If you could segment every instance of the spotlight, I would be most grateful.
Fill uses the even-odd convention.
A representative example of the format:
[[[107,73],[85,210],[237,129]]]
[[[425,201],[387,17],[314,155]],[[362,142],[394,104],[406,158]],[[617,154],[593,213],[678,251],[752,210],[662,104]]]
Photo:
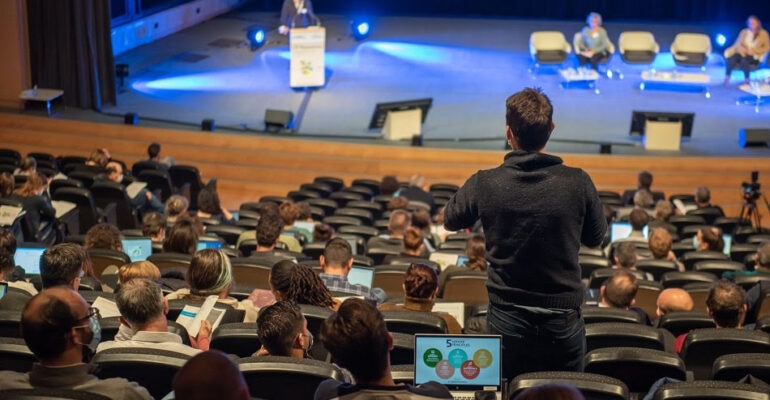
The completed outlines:
[[[124,114],[124,124],[129,125],[138,125],[139,121],[139,116],[137,113],[132,112]]]
[[[351,24],[351,28],[353,36],[356,40],[364,40],[369,36],[370,32],[371,26],[369,22],[364,20],[353,20]]]
[[[723,34],[720,33],[715,36],[715,40],[716,44],[720,47],[722,47],[726,44],[727,40],[726,36]]]
[[[261,28],[251,28],[247,33],[247,38],[250,44],[251,50],[255,51],[264,45],[266,38],[266,32]]]

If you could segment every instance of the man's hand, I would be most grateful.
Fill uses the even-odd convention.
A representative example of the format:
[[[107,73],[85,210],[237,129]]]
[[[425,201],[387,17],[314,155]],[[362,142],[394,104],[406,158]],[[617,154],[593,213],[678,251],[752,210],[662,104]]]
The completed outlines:
[[[267,349],[263,346],[261,346],[259,350],[253,355],[255,357],[268,356],[270,355]]]
[[[280,27],[279,25],[278,31],[279,33],[284,35],[288,34],[290,30],[289,29],[287,26],[283,25],[281,25]]]
[[[145,196],[148,201],[151,201],[152,199],[153,194],[149,191],[145,191]]]

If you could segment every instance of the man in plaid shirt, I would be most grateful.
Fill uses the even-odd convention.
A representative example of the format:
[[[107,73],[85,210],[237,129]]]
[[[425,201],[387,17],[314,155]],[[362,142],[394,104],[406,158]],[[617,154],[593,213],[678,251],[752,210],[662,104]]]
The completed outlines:
[[[350,283],[347,279],[347,275],[352,267],[353,262],[352,251],[349,243],[345,240],[340,238],[336,238],[329,241],[319,259],[323,271],[319,276],[331,292],[342,293],[352,296],[361,296],[368,300],[372,300],[379,304],[383,303],[386,298],[386,294],[382,289],[376,288],[370,288],[363,285]]]

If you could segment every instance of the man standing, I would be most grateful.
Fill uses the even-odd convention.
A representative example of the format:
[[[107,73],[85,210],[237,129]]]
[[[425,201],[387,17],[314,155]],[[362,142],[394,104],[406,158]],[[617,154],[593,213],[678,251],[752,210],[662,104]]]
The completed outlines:
[[[554,128],[551,102],[541,91],[528,88],[509,97],[506,103],[507,139],[512,149],[500,167],[475,173],[446,204],[445,225],[448,230],[455,231],[470,227],[480,218],[486,236],[487,259],[490,263],[487,284],[489,295],[488,328],[490,333],[503,335],[503,358],[511,361],[504,363],[504,377],[510,379],[524,372],[552,370],[582,370],[586,346],[584,324],[580,310],[584,294],[578,258],[580,243],[590,247],[600,246],[607,229],[601,203],[590,177],[583,170],[564,166],[561,159],[544,153],[546,144]]]

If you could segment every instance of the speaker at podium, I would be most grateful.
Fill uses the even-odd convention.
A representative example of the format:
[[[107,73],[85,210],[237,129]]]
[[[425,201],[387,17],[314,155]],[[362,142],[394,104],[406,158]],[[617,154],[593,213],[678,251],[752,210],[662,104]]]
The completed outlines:
[[[421,128],[427,116],[427,114],[432,104],[433,98],[431,98],[383,103],[378,103],[376,106],[370,122],[369,129],[382,129],[383,137],[388,140],[398,140],[411,139],[415,136],[421,135]]]

